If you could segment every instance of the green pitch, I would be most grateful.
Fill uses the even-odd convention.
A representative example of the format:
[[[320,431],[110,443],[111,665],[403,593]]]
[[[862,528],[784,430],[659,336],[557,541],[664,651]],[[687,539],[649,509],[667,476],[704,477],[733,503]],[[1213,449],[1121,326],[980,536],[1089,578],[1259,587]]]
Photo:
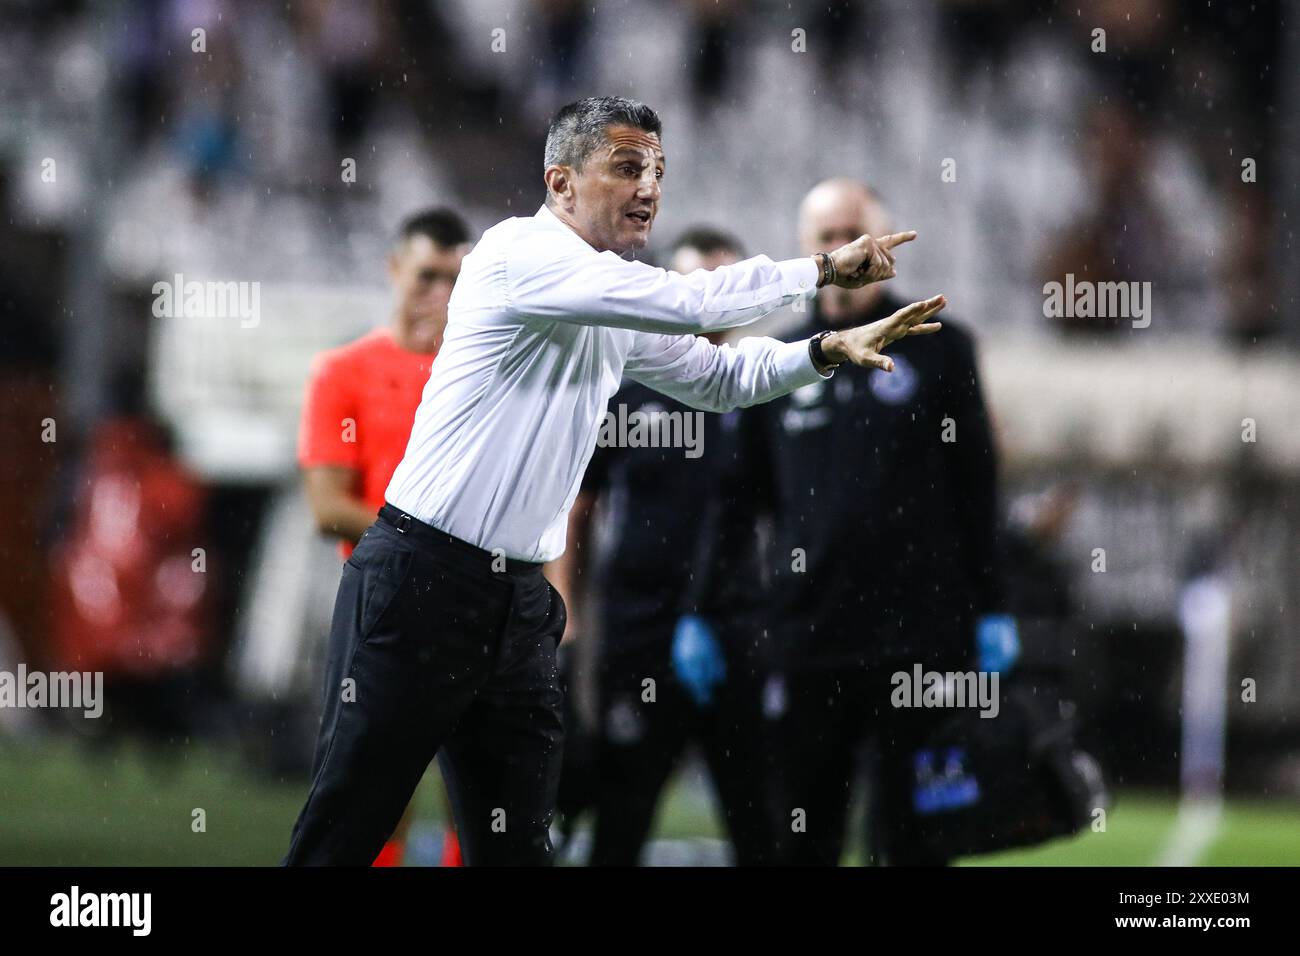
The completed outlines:
[[[66,738],[49,738],[38,743],[0,743],[0,865],[270,865],[278,862],[307,788],[305,779],[269,780],[245,767],[235,754],[194,746],[152,755],[134,745],[98,756]],[[1123,793],[1108,817],[1106,830],[1039,847],[966,861],[966,865],[1150,865],[1156,861],[1174,829],[1176,802],[1167,795]],[[1217,832],[1198,862],[1207,865],[1300,865],[1300,809],[1294,802],[1229,801]],[[720,836],[707,792],[692,779],[674,786],[661,809],[656,838],[673,841],[717,840]],[[428,822],[442,814],[436,773],[430,773],[416,798],[420,817]],[[861,862],[861,851],[854,851],[848,862]]]

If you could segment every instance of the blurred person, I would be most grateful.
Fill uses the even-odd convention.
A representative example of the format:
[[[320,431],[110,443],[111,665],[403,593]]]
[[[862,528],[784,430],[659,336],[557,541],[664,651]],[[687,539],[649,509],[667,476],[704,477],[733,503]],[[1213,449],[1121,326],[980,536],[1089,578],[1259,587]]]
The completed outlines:
[[[0,526],[0,605],[27,651],[37,653],[49,644],[48,566],[27,559],[33,553],[48,554],[56,528],[55,515],[66,512],[76,494],[74,470],[58,466],[68,453],[68,445],[45,441],[28,426],[53,414],[61,417],[61,405],[67,400],[58,380],[61,332],[57,317],[63,306],[65,259],[72,261],[64,237],[37,224],[27,225],[14,216],[0,232],[0,355],[0,446],[8,450],[0,490],[0,510],[7,518]],[[14,210],[13,168],[0,159],[0,210]],[[64,440],[77,447],[75,436]]]
[[[765,694],[771,712],[774,756],[780,791],[774,823],[779,863],[837,865],[842,854],[857,757],[874,734],[880,757],[871,820],[879,855],[892,863],[941,863],[909,833],[913,795],[913,756],[946,711],[891,707],[891,675],[920,663],[929,671],[1000,670],[997,652],[980,661],[976,645],[1013,648],[1014,624],[1006,617],[994,548],[996,519],[995,455],[970,335],[961,324],[945,321],[945,333],[930,342],[902,341],[894,348],[894,371],[814,383],[741,415],[737,450],[724,507],[770,517],[773,523],[769,614],[778,671]],[[830,179],[817,185],[804,198],[799,211],[799,242],[804,252],[889,228],[888,214],[871,188],[848,179]],[[852,329],[894,312],[899,302],[878,284],[856,289],[826,289],[789,337],[798,340],[818,328]],[[794,829],[791,814],[801,810],[807,830]],[[944,440],[949,421],[955,440]]]
[[[559,110],[548,131],[543,164],[546,200],[533,217],[511,217],[488,230],[468,257],[449,303],[446,339],[424,392],[408,447],[386,492],[387,502],[344,566],[333,619],[327,700],[310,792],[292,832],[285,865],[367,864],[388,838],[431,758],[438,757],[448,787],[467,864],[552,864],[550,833],[564,736],[555,650],[566,627],[563,601],[540,570],[564,552],[568,517],[610,399],[624,375],[702,410],[723,411],[768,400],[831,375],[841,362],[891,368],[881,349],[906,336],[937,331],[942,295],[915,304],[876,324],[790,343],[752,336],[735,347],[715,345],[693,334],[744,325],[825,285],[859,286],[894,276],[894,249],[916,233],[858,238],[831,251],[777,263],[765,256],[684,276],[627,258],[647,244],[661,200],[665,162],[659,117],[649,107],[619,96],[581,99]]]
[[[367,130],[378,103],[386,66],[395,57],[397,44],[388,3],[359,4],[335,0],[309,0],[290,9],[292,21],[304,40],[313,60],[320,64],[329,101],[329,124],[335,150],[344,153],[355,148]]]
[[[964,96],[977,87],[972,78],[982,74],[993,76],[1004,68],[1010,52],[1024,41],[1024,33],[1036,21],[1026,15],[1024,0],[941,0],[938,22],[943,43],[943,56],[952,64],[948,75],[955,81],[954,92]]]
[[[854,73],[860,72],[860,64],[868,55],[875,57],[874,41],[882,33],[881,26],[882,11],[851,0],[821,0],[806,6],[800,17],[810,19],[813,37],[809,45],[817,50],[816,63],[826,90],[846,105],[854,96],[852,89],[844,80],[847,71]],[[864,104],[859,98],[855,104],[860,109]]]
[[[1184,54],[1183,45],[1189,38],[1185,30],[1180,30],[1174,0],[1100,0],[1090,11],[1090,17],[1074,19],[1074,28],[1090,50],[1094,30],[1100,28],[1105,32],[1107,50],[1104,65],[1101,57],[1091,56],[1083,60],[1104,78],[1118,77],[1121,84],[1123,101],[1132,104],[1149,117],[1158,116],[1167,110],[1174,95],[1176,84],[1169,82],[1174,60]]]
[[[1011,517],[1005,529],[1005,586],[1008,605],[1016,615],[1018,627],[1027,647],[1040,647],[1058,643],[1075,608],[1071,592],[1070,568],[1062,552],[1062,541],[1079,504],[1080,490],[1073,482],[1053,484],[1039,494],[1022,496],[1010,510]],[[1027,661],[1021,661],[1017,667],[1023,672]]]
[[[592,71],[591,38],[595,6],[578,0],[533,0],[529,5],[536,29],[544,40],[537,48],[545,52],[537,58],[535,71],[523,104],[523,114],[539,125],[546,123],[560,105],[567,101],[574,92],[590,85]]]
[[[157,120],[167,109],[168,80],[166,64],[169,50],[166,25],[165,8],[159,3],[133,5],[122,11],[119,26],[112,34],[110,56],[116,67],[113,73],[114,95],[125,115],[130,147],[143,150],[156,132]]]
[[[396,300],[389,322],[353,342],[321,354],[313,365],[301,423],[298,455],[310,508],[322,533],[338,538],[341,556],[346,560],[384,502],[384,491],[406,447],[414,417],[446,328],[448,300],[470,242],[469,229],[458,213],[448,209],[430,209],[411,216],[402,225],[386,266]],[[410,817],[409,810],[393,838],[386,843],[374,865],[400,865]],[[459,851],[454,832],[449,825],[444,844],[444,864],[459,865]]]
[[[188,186],[193,198],[204,203],[215,203],[221,185],[233,178],[247,177],[249,170],[249,148],[240,122],[241,106],[251,87],[250,72],[230,21],[224,21],[218,4],[206,12],[204,28],[208,33],[205,43],[212,52],[199,56],[188,56],[176,66],[169,58],[163,68],[164,76],[176,69],[176,79],[171,85],[169,107],[175,119],[164,125],[172,150],[185,172]],[[177,4],[167,28],[175,29],[182,16],[181,5]]]
[[[651,829],[659,797],[689,743],[701,744],[738,865],[767,863],[768,811],[765,800],[760,674],[754,663],[755,636],[762,630],[750,615],[756,606],[754,582],[758,573],[752,532],[729,539],[729,554],[750,567],[722,582],[707,582],[694,574],[702,529],[700,516],[714,491],[717,462],[729,453],[726,434],[737,413],[699,416],[698,448],[598,446],[588,466],[580,494],[570,514],[569,545],[561,558],[547,569],[570,610],[569,638],[587,617],[576,584],[579,558],[589,552],[591,509],[603,501],[616,538],[598,572],[602,611],[596,681],[599,715],[590,779],[596,817],[590,864],[635,866]],[[681,275],[738,262],[743,256],[738,240],[714,229],[694,228],[677,239],[668,267]],[[633,381],[614,395],[611,407],[631,420],[661,421],[695,415],[689,407]],[[655,682],[653,707],[642,700],[647,678]],[[711,332],[706,338],[717,344],[723,335]]]
[[[203,678],[203,668],[212,662],[215,646],[213,577],[205,572],[209,555],[203,529],[209,489],[173,455],[170,433],[144,407],[141,375],[116,375],[112,389],[112,413],[94,427],[80,472],[70,532],[53,550],[50,595],[54,670],[103,672],[108,732],[136,731],[157,743],[177,742],[209,730],[218,711]]]
[[[1114,97],[1091,110],[1087,118],[1088,133],[1085,160],[1089,182],[1089,205],[1049,248],[1045,259],[1044,280],[1066,286],[1069,274],[1078,282],[1104,283],[1151,282],[1157,289],[1174,291],[1187,277],[1186,255],[1153,184],[1155,160],[1151,134],[1136,111]],[[1099,302],[1089,315],[1078,315],[1068,293],[1061,315],[1053,320],[1066,332],[1114,332],[1130,328],[1130,315],[1107,315]],[[1202,277],[1210,267],[1200,262],[1193,271]]]
[[[1253,346],[1262,341],[1271,341],[1281,328],[1281,312],[1273,305],[1281,298],[1278,277],[1271,266],[1275,248],[1270,238],[1273,234],[1272,222],[1276,214],[1276,206],[1270,198],[1237,181],[1230,180],[1223,192],[1227,207],[1227,228],[1234,241],[1228,243],[1217,270],[1217,278],[1225,294],[1227,333],[1238,346]]]
[[[728,91],[735,68],[735,50],[744,46],[740,36],[751,13],[745,0],[690,0],[689,5],[692,19],[693,55],[690,68],[691,90],[697,106],[719,101]]]

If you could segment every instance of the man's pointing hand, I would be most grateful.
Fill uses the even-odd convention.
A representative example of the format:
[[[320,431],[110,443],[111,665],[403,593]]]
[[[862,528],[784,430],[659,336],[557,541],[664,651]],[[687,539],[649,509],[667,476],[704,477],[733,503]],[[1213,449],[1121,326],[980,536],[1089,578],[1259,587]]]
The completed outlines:
[[[894,249],[901,244],[912,241],[918,235],[914,230],[874,238],[868,235],[864,235],[830,253],[837,274],[833,284],[842,288],[855,289],[872,283],[896,276]]]

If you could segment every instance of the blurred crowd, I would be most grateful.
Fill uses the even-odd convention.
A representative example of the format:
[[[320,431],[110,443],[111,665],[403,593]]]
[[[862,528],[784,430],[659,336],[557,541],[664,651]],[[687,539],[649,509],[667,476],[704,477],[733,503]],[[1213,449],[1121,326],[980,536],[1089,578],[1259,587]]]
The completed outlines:
[[[0,67],[7,103],[0,159],[18,224],[70,230],[89,212],[110,282],[138,283],[162,272],[203,270],[261,279],[361,280],[390,223],[427,198],[457,200],[482,227],[513,207],[529,211],[540,198],[539,140],[555,107],[596,90],[634,94],[662,112],[674,168],[666,216],[689,207],[774,251],[789,241],[770,221],[821,176],[840,172],[872,181],[923,230],[951,235],[952,245],[924,262],[923,279],[940,278],[995,322],[1042,324],[1041,301],[1014,291],[1073,274],[1153,282],[1164,297],[1159,330],[1211,330],[1248,343],[1279,329],[1280,221],[1287,204],[1287,88],[1280,3],[1179,5],[1171,0],[1070,4],[1005,0],[946,0],[930,4],[739,0],[620,0],[596,5],[569,0],[374,0],[316,0],[274,6],[238,0],[158,0],[102,5],[68,2],[0,6],[5,42]],[[39,177],[43,157],[58,159],[62,186],[51,190]],[[342,177],[343,160],[355,160],[355,183]]]

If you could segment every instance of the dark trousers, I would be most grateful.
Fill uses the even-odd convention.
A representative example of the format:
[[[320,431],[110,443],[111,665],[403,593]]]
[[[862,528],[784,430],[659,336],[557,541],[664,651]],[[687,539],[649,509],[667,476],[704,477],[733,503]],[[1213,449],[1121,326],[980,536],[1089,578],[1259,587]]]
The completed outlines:
[[[781,674],[786,710],[775,726],[773,744],[779,775],[774,802],[776,809],[776,858],[786,865],[837,866],[843,853],[854,781],[858,778],[859,759],[872,743],[874,760],[870,761],[872,790],[867,827],[868,857],[895,865],[939,865],[947,862],[924,849],[915,832],[915,818],[911,809],[915,779],[913,765],[914,753],[952,712],[944,709],[902,709],[891,706],[892,673],[911,670],[915,657],[866,665],[795,666]],[[973,665],[966,653],[955,653],[946,661],[929,659],[924,666],[939,670],[967,669]]]
[[[554,655],[566,623],[563,602],[535,564],[505,560],[420,523],[387,504],[343,567],[331,628],[324,712],[315,754],[311,789],[292,833],[285,865],[369,865],[394,829],[430,761],[437,755],[450,796],[466,865],[551,863],[549,831],[557,791],[563,740],[560,685]]]
[[[747,866],[771,863],[771,811],[767,797],[772,761],[762,704],[762,675],[729,658],[727,679],[714,688],[711,704],[699,707],[677,680],[671,662],[672,620],[652,642],[639,644],[634,652],[602,652],[598,673],[601,718],[596,753],[596,821],[590,865],[635,866],[650,831],[664,786],[690,742],[701,745],[738,865]],[[605,633],[629,637],[621,624],[607,623]],[[654,679],[654,701],[646,701],[646,678]]]

